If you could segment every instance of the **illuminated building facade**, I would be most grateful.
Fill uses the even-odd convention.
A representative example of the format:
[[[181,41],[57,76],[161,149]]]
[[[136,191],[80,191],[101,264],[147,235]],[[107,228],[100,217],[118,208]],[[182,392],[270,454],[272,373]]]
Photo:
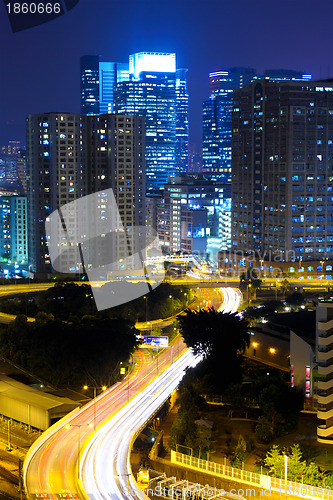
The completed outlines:
[[[40,115],[30,115],[27,119],[28,192],[29,261],[34,272],[46,274],[52,271],[45,234],[45,221],[49,215],[60,207],[86,195],[112,188],[114,193],[122,223],[126,227],[144,225],[145,205],[145,132],[144,119],[140,117],[119,115],[102,115],[89,117],[67,113],[47,113]],[[69,260],[74,257],[68,254],[68,272],[80,271],[79,262]],[[77,222],[73,219],[66,229],[70,234],[75,234]]]
[[[333,82],[297,82],[273,83],[262,80],[234,92],[232,170],[232,246],[233,250],[255,251],[263,258],[273,259],[276,255],[286,262],[333,259]]]
[[[81,57],[80,61],[81,69],[81,114],[86,115],[96,115],[100,114],[113,113],[113,90],[116,83],[124,80],[128,80],[129,76],[129,67],[128,63],[102,62],[100,56],[88,55]]]
[[[1,258],[15,262],[26,262],[28,258],[27,225],[27,201],[26,197],[18,196],[0,196],[0,248]]]
[[[188,170],[188,98],[186,69],[176,69],[176,54],[141,52],[129,56],[129,63],[120,63],[102,62],[98,56],[85,56],[81,58],[81,113],[91,115],[105,113],[110,113],[145,116],[146,129],[146,161],[147,191],[151,193],[161,191],[169,176]]]
[[[224,224],[230,225],[230,216],[231,194],[230,185],[212,181],[202,176],[184,175],[177,177],[170,178],[168,184],[164,186],[164,203],[160,207],[158,218],[159,225],[158,230],[161,245],[166,252],[171,253],[179,251],[196,252],[204,256],[207,254],[207,247],[218,240],[218,249],[224,246],[223,240],[227,230]],[[224,244],[230,246],[230,240]]]
[[[220,70],[209,74],[210,86],[210,98],[203,103],[203,172],[209,174],[214,178],[229,182],[231,181],[232,117],[233,95],[233,90],[241,88],[249,84],[253,81],[262,78],[271,81],[302,80],[306,81],[311,79],[311,75],[304,75],[303,73],[290,70],[266,70],[261,77],[253,68],[234,67],[229,69]]]

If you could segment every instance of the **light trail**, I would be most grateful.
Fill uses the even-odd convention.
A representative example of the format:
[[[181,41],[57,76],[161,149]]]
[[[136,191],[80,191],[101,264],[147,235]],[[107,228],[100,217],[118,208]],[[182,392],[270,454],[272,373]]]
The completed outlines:
[[[191,350],[186,350],[183,342],[178,340],[173,342],[174,348],[166,350],[158,356],[158,375],[156,361],[148,362],[147,357],[141,353],[136,355],[138,364],[130,378],[116,384],[96,398],[96,432],[88,425],[93,423],[94,413],[94,401],[72,412],[49,429],[38,439],[30,449],[24,463],[24,483],[29,499],[46,498],[54,500],[61,498],[76,498],[80,500],[100,500],[105,499],[120,500],[141,500],[149,498],[137,486],[132,474],[129,459],[131,446],[137,434],[178,385],[187,367],[196,365],[199,359],[193,356]],[[238,293],[232,289],[222,288],[224,311],[232,311],[236,306]],[[172,354],[174,362],[170,365]]]

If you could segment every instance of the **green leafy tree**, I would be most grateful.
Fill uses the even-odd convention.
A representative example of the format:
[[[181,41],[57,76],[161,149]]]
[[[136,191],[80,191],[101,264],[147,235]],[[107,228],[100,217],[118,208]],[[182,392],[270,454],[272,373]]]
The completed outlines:
[[[291,289],[291,285],[289,281],[287,279],[283,279],[281,282],[281,289],[284,299],[287,293],[289,293],[290,289]]]
[[[299,292],[296,291],[291,294],[287,295],[286,300],[287,305],[288,305],[294,309],[297,309],[306,302],[305,301],[303,294]]]
[[[241,355],[249,344],[248,324],[247,320],[237,317],[236,314],[217,312],[213,307],[208,310],[193,311],[187,310],[186,314],[178,317],[179,325],[179,329],[184,339],[187,346],[192,348],[194,353],[202,356],[203,360],[197,368],[197,373],[199,377],[207,377],[207,381],[211,389],[216,392],[223,392],[230,383],[238,383],[241,379]]]
[[[206,358],[220,357],[222,352],[228,356],[237,357],[238,354],[243,353],[249,344],[248,323],[245,319],[241,319],[234,313],[225,313],[216,311],[213,307],[207,310],[193,311],[187,310],[186,315],[178,317],[179,321],[179,329],[184,339],[187,346],[192,348],[195,354],[201,355]]]
[[[259,442],[264,443],[268,443],[273,439],[274,435],[274,425],[272,425],[272,415],[267,415],[269,416],[260,416],[258,420],[258,423],[255,429],[255,433]]]
[[[269,442],[269,436],[274,437],[290,431],[296,427],[299,414],[303,406],[303,393],[295,388],[291,388],[281,377],[272,377],[268,386],[266,379],[264,387],[259,392],[258,403],[263,413],[263,417],[258,423],[258,428],[256,432],[259,438],[263,438],[263,442]]]
[[[245,291],[247,290],[250,285],[253,293],[259,288],[260,288],[262,281],[259,277],[257,272],[254,268],[250,268],[241,274],[240,279],[240,287],[241,291]]]
[[[238,442],[233,455],[233,465],[236,467],[241,466],[242,462],[246,459],[247,454],[247,450],[246,441],[242,435],[240,433],[239,437]]]
[[[270,470],[268,471],[274,473],[274,476],[279,477],[281,477],[282,472],[284,469],[284,457],[279,446],[277,445],[273,445],[273,447],[267,453],[264,459],[265,466]]]
[[[305,484],[316,486],[322,485],[323,475],[316,464],[313,462],[308,463],[303,459],[301,449],[299,444],[294,444],[287,450],[281,450],[278,445],[274,445],[271,450],[268,451],[264,460],[265,465],[269,468],[270,471],[274,471],[275,476],[282,477],[284,473],[285,463],[285,456],[287,456],[287,471],[288,475],[287,479],[292,481],[299,482],[302,480]]]
[[[288,457],[288,462],[287,466],[288,474],[288,479],[295,481],[301,480],[302,477],[305,473],[307,467],[306,463],[302,458],[302,453],[299,444],[294,444],[290,447],[289,454],[287,451],[286,454]]]

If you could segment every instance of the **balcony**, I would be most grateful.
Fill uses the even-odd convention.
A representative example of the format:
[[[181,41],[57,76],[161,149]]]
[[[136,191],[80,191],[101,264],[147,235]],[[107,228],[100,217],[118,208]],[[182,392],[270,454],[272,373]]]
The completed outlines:
[[[318,408],[317,414],[317,418],[324,420],[326,420],[333,417],[333,407],[331,410],[327,411],[322,411]],[[333,433],[333,426],[329,427],[332,429],[332,435]]]
[[[322,351],[318,350],[318,356],[317,354],[318,362],[319,362],[323,360],[328,361],[326,360],[332,359],[333,361],[333,350],[326,351]]]
[[[318,379],[317,382],[317,386],[318,392],[324,390],[322,391],[326,391],[333,388],[333,379],[326,381],[325,381]]]
[[[326,439],[326,440],[331,442],[332,445],[333,441],[333,426],[326,428],[326,426],[322,425],[317,427],[317,431],[318,441],[321,442],[319,438]]]
[[[318,334],[318,345],[321,346],[327,346],[333,343],[333,333],[331,333],[325,336]]]
[[[318,322],[318,329],[326,332],[331,329],[333,329],[333,319],[330,320],[326,322]]]

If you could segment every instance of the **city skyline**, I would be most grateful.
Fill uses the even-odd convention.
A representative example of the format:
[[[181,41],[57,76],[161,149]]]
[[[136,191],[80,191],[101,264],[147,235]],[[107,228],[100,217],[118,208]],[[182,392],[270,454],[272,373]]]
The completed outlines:
[[[101,0],[92,8],[89,0],[82,0],[78,5],[64,16],[44,25],[15,34],[11,32],[4,5],[0,11],[2,30],[0,37],[3,48],[0,61],[3,76],[0,83],[2,114],[0,121],[0,137],[3,144],[16,139],[25,142],[25,116],[30,113],[57,111],[79,112],[80,102],[80,87],[79,74],[80,56],[91,53],[99,54],[110,60],[126,60],[126,54],[142,51],[175,52],[177,56],[177,66],[189,68],[188,81],[190,100],[190,145],[200,150],[202,137],[201,124],[201,102],[209,96],[209,73],[222,67],[243,66],[256,67],[260,73],[266,68],[305,70],[312,74],[314,79],[325,78],[332,75],[333,66],[331,53],[332,37],[330,26],[333,14],[333,4],[325,0],[321,1],[316,11],[310,2],[280,2],[278,10],[260,1],[256,2],[256,10],[248,1],[239,1],[235,3],[212,0],[206,3],[183,0],[156,6],[152,1],[138,2],[133,0],[123,6],[120,2],[109,3]],[[82,29],[89,23],[89,30]]]

